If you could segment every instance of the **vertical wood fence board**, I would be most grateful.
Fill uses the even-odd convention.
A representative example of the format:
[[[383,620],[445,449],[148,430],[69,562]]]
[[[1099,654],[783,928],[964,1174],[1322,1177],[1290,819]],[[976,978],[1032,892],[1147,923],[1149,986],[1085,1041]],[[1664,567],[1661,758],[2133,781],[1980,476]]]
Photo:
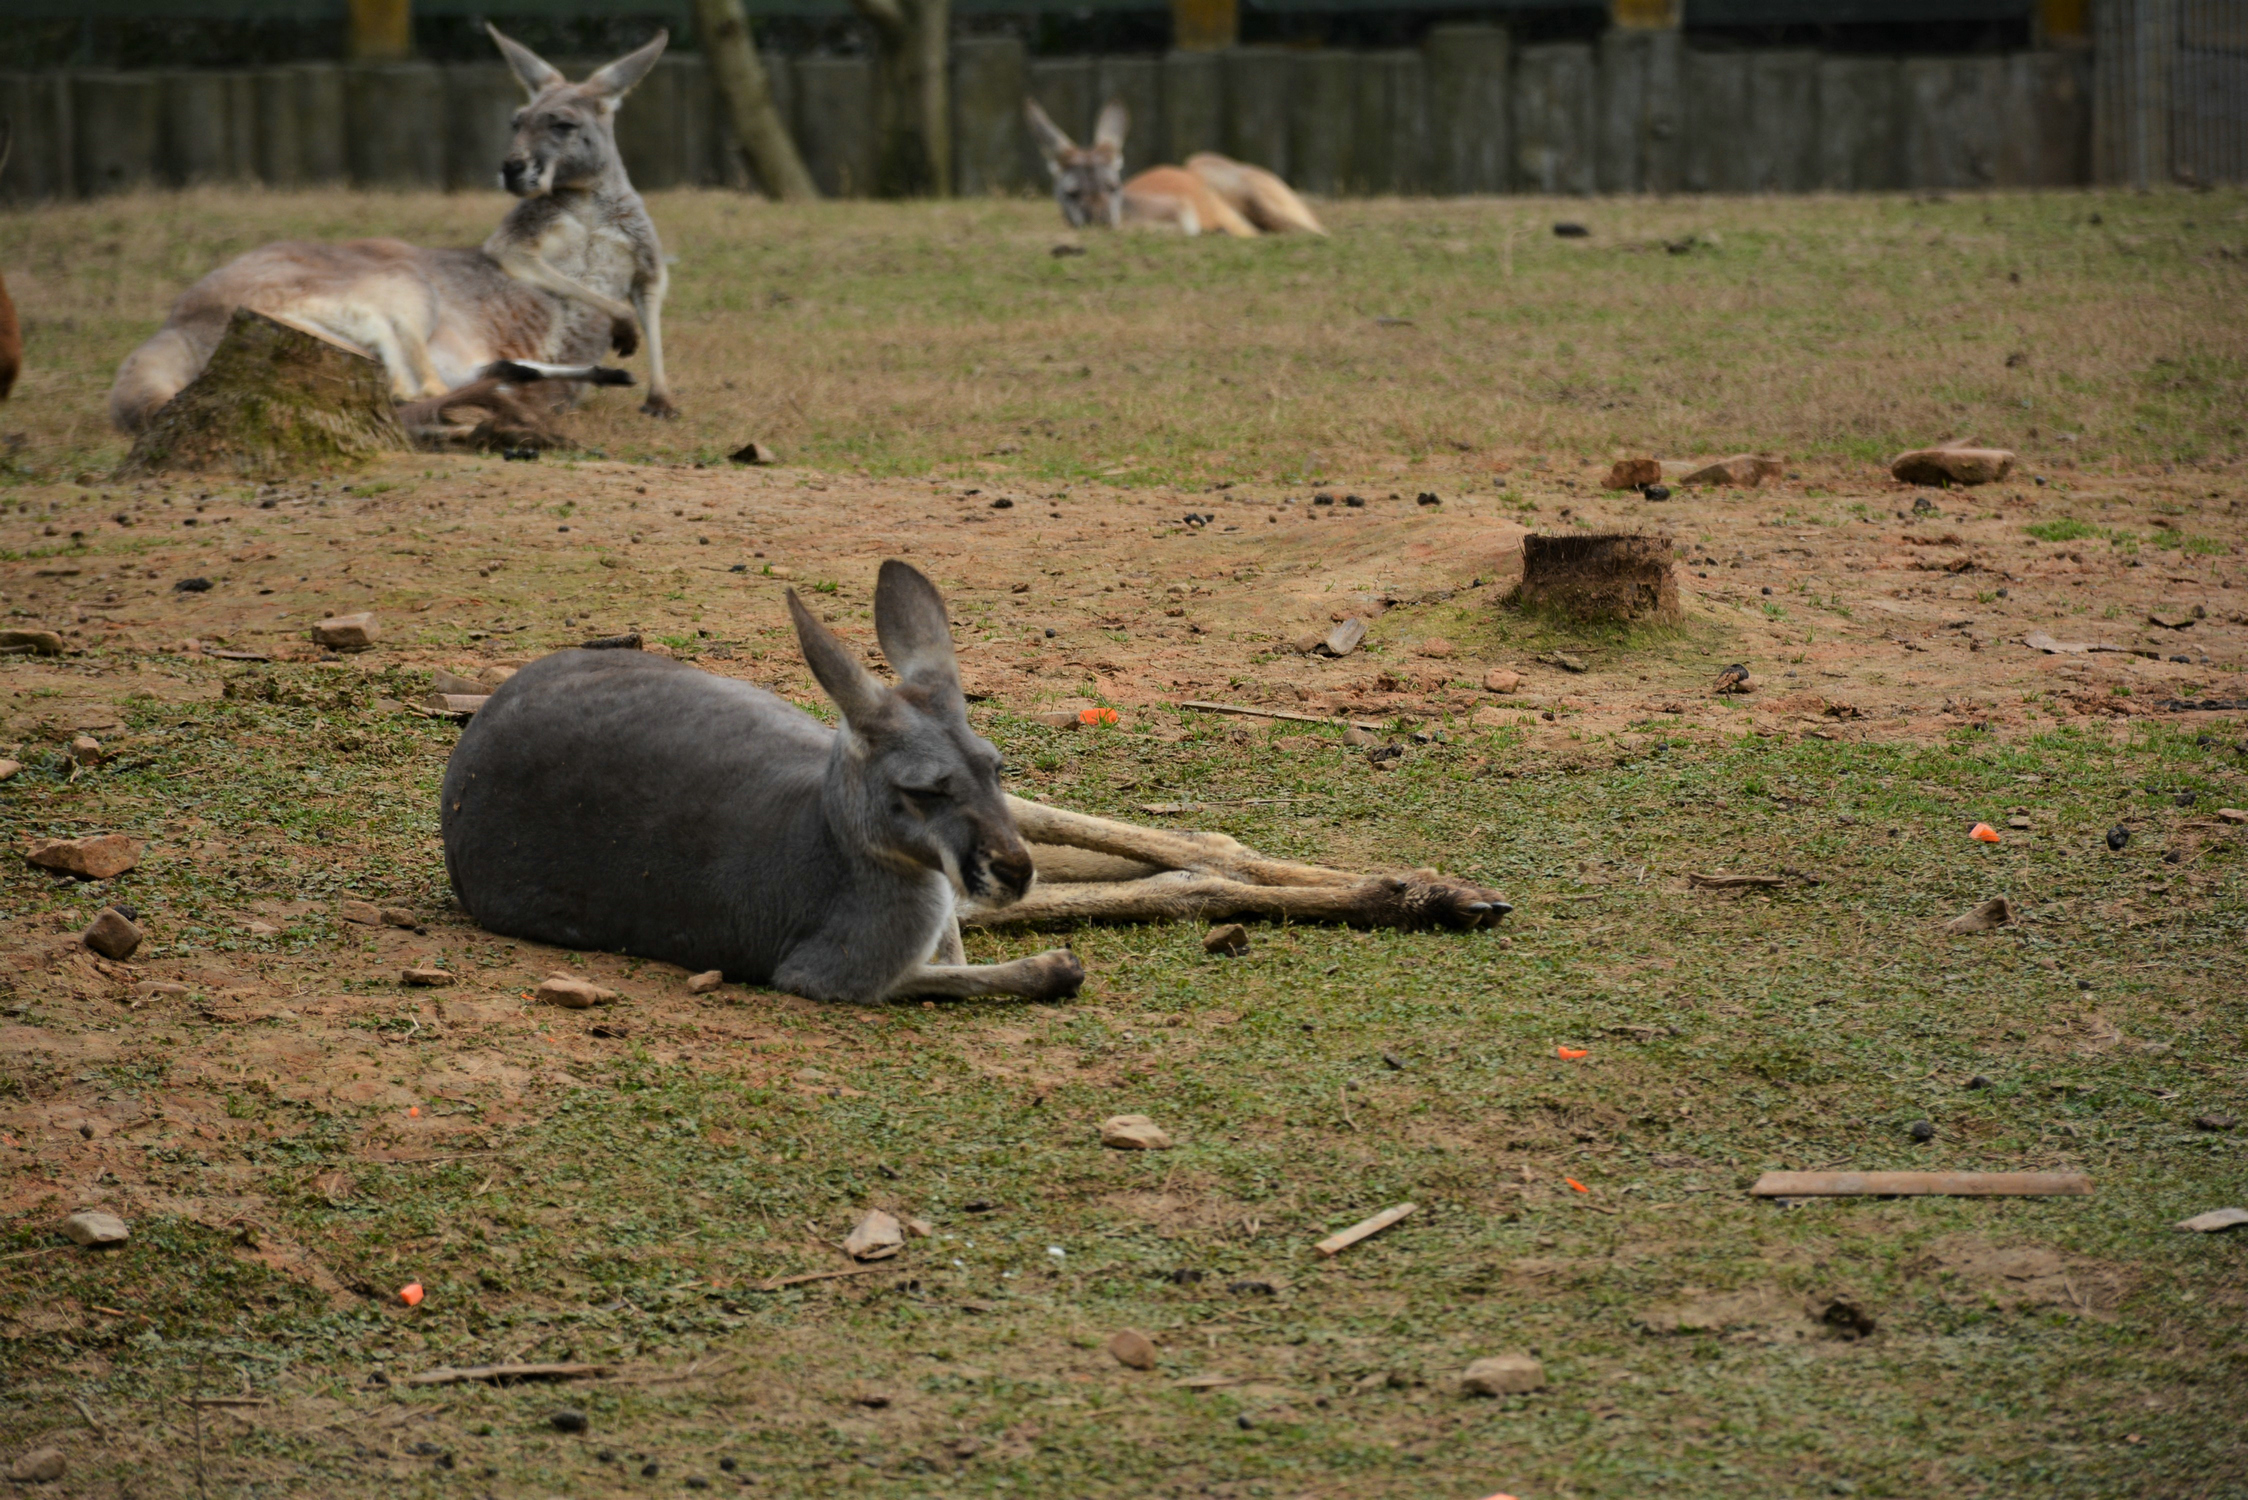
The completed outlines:
[[[75,196],[70,81],[66,75],[50,72],[0,74],[0,109],[14,124],[14,144],[4,168],[0,168],[0,196],[15,203],[64,199]]]
[[[1751,190],[1748,103],[1748,58],[1742,53],[1687,50],[1682,73],[1687,127],[1682,186],[1692,192],[1742,192]]]
[[[1126,173],[1159,162],[1156,153],[1165,137],[1162,61],[1152,57],[1117,57],[1098,60],[1095,82],[1096,111],[1111,101],[1123,102],[1129,115],[1124,157]]]
[[[1511,175],[1510,44],[1506,31],[1492,26],[1444,25],[1430,28],[1423,50],[1426,68],[1430,190],[1442,194],[1487,194],[1507,191]]]
[[[873,187],[876,146],[872,126],[872,62],[866,57],[818,57],[799,59],[796,65],[796,135],[807,167],[823,195],[833,197],[865,197]]]
[[[1295,81],[1294,58],[1290,51],[1275,47],[1242,47],[1223,54],[1225,88],[1223,150],[1225,154],[1288,178],[1292,172],[1289,157],[1290,98]]]
[[[253,105],[256,139],[256,175],[261,182],[273,188],[288,189],[305,185],[300,147],[295,76],[287,69],[263,69],[255,75]]]
[[[345,68],[346,144],[354,186],[403,190],[443,189],[446,179],[446,142],[430,123],[445,118],[444,76],[433,64],[357,64]]]
[[[1826,57],[1819,60],[1816,186],[1829,191],[1888,191],[1902,186],[1900,134],[1897,123],[1900,68],[1895,59]]]
[[[613,121],[619,152],[634,186],[649,191],[692,184],[697,177],[685,154],[682,121],[682,59],[663,58],[621,104]]]
[[[1301,191],[1328,197],[1340,193],[1355,173],[1354,155],[1361,133],[1356,114],[1359,72],[1363,65],[1359,55],[1334,50],[1303,53],[1293,59],[1294,84],[1290,104],[1287,156],[1291,164],[1289,181]]]
[[[1366,196],[1415,194],[1425,189],[1427,137],[1424,61],[1419,53],[1408,49],[1361,54],[1354,69],[1356,138],[1343,191]]]
[[[2004,80],[2003,58],[1910,58],[1902,66],[1904,184],[1914,188],[1982,188],[1997,185],[2003,145],[2000,101]]]
[[[512,116],[525,97],[509,70],[502,64],[461,64],[444,68],[444,84],[449,125],[446,156],[446,188],[456,192],[490,189],[499,185],[501,166],[513,137]]]
[[[1513,84],[1514,186],[1530,193],[1584,195],[1594,191],[1596,139],[1598,134],[1594,50],[1586,44],[1557,43],[1526,47],[1518,53]]]
[[[1012,195],[1028,189],[1034,180],[1025,175],[1023,101],[1028,89],[1028,60],[1025,45],[1015,36],[962,38],[953,45],[952,95],[956,190],[963,196]]]
[[[80,192],[90,196],[138,189],[158,181],[163,107],[162,81],[155,73],[89,72],[73,76],[71,105],[75,150],[74,176]]]
[[[302,181],[309,185],[341,184],[349,179],[348,114],[345,81],[341,66],[327,63],[296,64],[287,70],[295,81],[298,138],[297,152]]]
[[[2037,126],[2038,158],[2035,182],[2042,187],[2067,187],[2092,181],[2091,57],[2086,50],[2046,50],[2033,54],[2032,84]],[[2246,170],[2232,181],[2248,180]],[[2248,104],[2248,89],[2243,90],[2243,102]]]
[[[158,178],[167,185],[182,186],[226,182],[235,178],[230,117],[231,101],[226,74],[205,70],[180,70],[161,73],[162,159]]]
[[[1774,50],[1751,53],[1748,77],[1748,180],[1754,192],[1806,192],[1816,185],[1818,173],[1817,108],[1818,56],[1815,52]]]
[[[1170,52],[1163,58],[1164,134],[1160,141],[1151,139],[1142,143],[1153,152],[1139,157],[1139,161],[1177,163],[1196,152],[1221,149],[1224,143],[1224,70],[1221,52]]]

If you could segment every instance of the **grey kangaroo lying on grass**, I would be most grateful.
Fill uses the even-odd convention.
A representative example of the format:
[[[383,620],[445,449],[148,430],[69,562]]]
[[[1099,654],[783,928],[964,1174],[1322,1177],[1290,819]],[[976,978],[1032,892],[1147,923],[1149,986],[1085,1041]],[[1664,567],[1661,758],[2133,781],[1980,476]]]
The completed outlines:
[[[905,997],[1005,995],[1048,1001],[1076,993],[1085,971],[1065,948],[987,966],[965,963],[960,927],[1250,915],[1360,925],[1486,927],[1512,909],[1497,894],[1428,872],[1370,877],[1264,858],[1224,835],[1170,833],[1062,811],[1004,794],[997,750],[969,727],[943,600],[923,574],[895,559],[882,565],[874,603],[877,639],[899,682],[885,686],[789,592],[789,607],[808,666],[842,714],[836,729],[763,689],[632,650],[567,650],[536,661],[502,684],[462,733],[442,783],[441,823],[450,880],[465,909],[488,931],[562,947],[624,951],[824,1000],[876,1002]]]

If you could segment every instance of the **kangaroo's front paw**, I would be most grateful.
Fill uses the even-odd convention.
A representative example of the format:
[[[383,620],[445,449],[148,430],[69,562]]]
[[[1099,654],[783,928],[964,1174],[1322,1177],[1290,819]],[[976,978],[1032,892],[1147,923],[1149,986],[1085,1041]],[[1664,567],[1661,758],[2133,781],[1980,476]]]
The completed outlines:
[[[666,395],[650,394],[640,408],[643,413],[652,417],[668,420],[679,417],[679,410]]]
[[[1084,967],[1075,954],[1063,948],[1038,955],[1034,960],[1040,971],[1033,983],[1033,987],[1023,992],[1023,998],[1035,1001],[1052,1001],[1073,997],[1079,992],[1085,977]]]
[[[620,356],[628,357],[635,353],[639,345],[640,333],[638,326],[634,321],[624,318],[612,318],[610,340],[614,351]]]

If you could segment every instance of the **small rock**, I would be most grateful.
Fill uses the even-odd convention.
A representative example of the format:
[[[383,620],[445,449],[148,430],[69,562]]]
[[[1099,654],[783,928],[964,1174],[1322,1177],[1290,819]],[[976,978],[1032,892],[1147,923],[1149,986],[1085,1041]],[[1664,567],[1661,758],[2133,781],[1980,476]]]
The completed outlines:
[[[394,907],[385,907],[380,909],[379,915],[381,923],[386,926],[413,930],[419,928],[421,924],[413,914],[405,909]]]
[[[53,631],[12,629],[0,631],[0,652],[15,647],[19,652],[27,648],[32,655],[61,656],[66,647],[61,636]]]
[[[30,864],[88,880],[107,880],[134,868],[144,845],[143,841],[119,834],[107,834],[68,840],[52,839],[39,841],[25,857]]]
[[[400,982],[408,986],[431,987],[449,986],[457,982],[457,975],[444,968],[432,966],[419,966],[403,969]]]
[[[1573,221],[1564,221],[1553,224],[1552,231],[1555,236],[1561,238],[1588,238],[1591,232],[1587,226]]]
[[[86,735],[80,735],[73,738],[70,747],[68,757],[74,764],[81,766],[95,766],[100,764],[104,758],[103,747],[97,739]]]
[[[1545,658],[1553,664],[1568,672],[1581,674],[1589,671],[1589,666],[1584,661],[1566,653],[1556,652]]]
[[[586,1413],[579,1409],[567,1407],[555,1410],[548,1419],[551,1427],[558,1432],[569,1434],[582,1434],[589,1429],[589,1420]]]
[[[383,925],[382,910],[370,902],[347,900],[339,904],[338,915],[341,920],[371,926]]]
[[[83,1247],[96,1247],[126,1243],[129,1236],[128,1225],[114,1215],[99,1210],[86,1210],[72,1214],[63,1221],[60,1229],[73,1243]]]
[[[556,975],[542,982],[535,991],[535,998],[540,1001],[573,1009],[586,1009],[618,998],[617,992],[603,988],[585,980],[569,976]]]
[[[2007,898],[2001,896],[1991,898],[1948,922],[1944,928],[1947,933],[1961,935],[1985,932],[2013,923],[2018,915]]]
[[[1814,1298],[1809,1309],[1815,1320],[1833,1330],[1836,1336],[1846,1340],[1855,1340],[1869,1337],[1877,1331],[1877,1321],[1855,1296],[1847,1293],[1835,1293],[1822,1298]]]
[[[138,926],[113,907],[105,907],[82,935],[82,940],[90,950],[104,957],[121,962],[127,960],[143,941],[143,935]]]
[[[2248,810],[2227,807],[2218,809],[2215,815],[2219,821],[2230,824],[2248,824]],[[5,766],[10,763],[0,762],[0,781],[5,779]]]
[[[1367,633],[1367,627],[1363,620],[1354,616],[1339,622],[1327,635],[1322,644],[1327,653],[1338,658],[1347,656],[1363,642]]]
[[[1663,476],[1660,461],[1652,458],[1620,460],[1613,464],[1605,480],[1605,487],[1614,490],[1638,489],[1661,482]]]
[[[206,593],[211,591],[214,585],[208,577],[194,576],[176,580],[172,586],[173,591],[185,593]]]
[[[1522,1355],[1507,1355],[1479,1359],[1470,1364],[1461,1376],[1461,1388],[1466,1394],[1493,1397],[1531,1392],[1545,1387],[1546,1378],[1542,1363],[1534,1358]]]
[[[22,769],[21,763],[11,759],[0,758],[0,782],[4,782],[12,779],[20,773]]]
[[[2032,820],[2026,816],[2015,816],[2008,819],[2008,827],[2017,830],[2028,830],[2032,828]]]
[[[1432,659],[1445,659],[1451,657],[1454,651],[1453,645],[1449,640],[1439,637],[1431,637],[1420,642],[1416,649],[1419,655]]]
[[[1394,1071],[1405,1071],[1409,1065],[1394,1052],[1384,1049],[1380,1054],[1381,1059],[1387,1067]]]
[[[1101,1141],[1104,1146],[1122,1150],[1168,1150],[1174,1145],[1172,1138],[1145,1115],[1130,1114],[1110,1117],[1100,1124]]]
[[[376,616],[370,611],[321,619],[312,628],[312,638],[315,644],[325,648],[346,651],[364,650],[374,645],[380,633]]]
[[[1894,478],[1906,483],[1932,485],[1948,483],[1970,486],[2000,481],[2008,476],[2016,456],[2009,450],[1960,446],[1910,450],[1896,456],[1889,467]]]
[[[135,994],[144,1001],[160,998],[171,998],[184,997],[191,992],[189,986],[174,981],[148,980],[135,985]]]
[[[773,465],[779,462],[777,453],[767,445],[753,440],[728,455],[731,462],[742,465],[763,466]]]
[[[1355,747],[1364,748],[1377,745],[1381,742],[1377,734],[1354,725],[1350,725],[1345,728],[1342,738],[1344,744]]]
[[[2248,1224],[2248,1212],[2236,1207],[2229,1207],[2206,1212],[2177,1223],[2173,1229],[2183,1232],[2214,1233]]]
[[[66,1471],[65,1457],[58,1448],[46,1447],[27,1451],[10,1466],[8,1478],[17,1483],[47,1483],[60,1479]]]
[[[1908,1134],[1915,1142],[1928,1142],[1936,1136],[1936,1130],[1932,1123],[1926,1120],[1920,1120],[1912,1123],[1908,1128]]]
[[[1780,460],[1742,453],[1714,462],[1685,466],[1686,472],[1677,476],[1677,482],[1686,485],[1753,487],[1783,477],[1785,466]]]
[[[2214,1132],[2228,1131],[2234,1128],[2238,1122],[2235,1116],[2220,1114],[2203,1114],[2194,1119],[2193,1124],[2200,1130]]]
[[[904,1247],[904,1228],[895,1217],[881,1209],[869,1209],[850,1232],[844,1243],[844,1250],[856,1260],[868,1262],[889,1258],[899,1253]]]
[[[1523,679],[1519,673],[1503,668],[1494,668],[1485,674],[1482,685],[1486,691],[1502,694],[1511,694],[1518,691]]]
[[[2120,851],[2128,845],[2131,837],[2130,829],[2122,825],[2116,825],[2109,830],[2106,836],[2107,846],[2113,851]]]
[[[1993,1082],[1987,1076],[1978,1074],[1970,1078],[1965,1087],[1970,1090],[1983,1090],[1993,1087]]]
[[[700,995],[710,993],[721,987],[724,982],[723,972],[719,970],[710,970],[692,975],[687,981],[687,988],[690,994]]]
[[[1663,502],[1671,498],[1672,492],[1669,486],[1659,483],[1644,486],[1643,492],[1644,498],[1651,502]]]
[[[1240,956],[1248,951],[1250,944],[1246,929],[1241,923],[1226,923],[1211,928],[1202,941],[1205,952],[1213,955]]]
[[[1153,1370],[1157,1362],[1157,1350],[1152,1340],[1145,1334],[1133,1329],[1125,1329],[1115,1334],[1105,1345],[1106,1351],[1122,1365],[1135,1370]]]

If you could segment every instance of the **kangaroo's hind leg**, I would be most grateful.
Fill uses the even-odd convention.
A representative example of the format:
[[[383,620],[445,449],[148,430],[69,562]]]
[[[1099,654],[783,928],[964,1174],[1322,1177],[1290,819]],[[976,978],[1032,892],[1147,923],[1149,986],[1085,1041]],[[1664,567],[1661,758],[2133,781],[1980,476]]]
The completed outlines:
[[[922,963],[904,974],[882,998],[897,999],[948,997],[1008,996],[1035,1001],[1053,1001],[1077,994],[1085,974],[1080,961],[1066,949],[1056,949],[1003,963],[987,965]]]

